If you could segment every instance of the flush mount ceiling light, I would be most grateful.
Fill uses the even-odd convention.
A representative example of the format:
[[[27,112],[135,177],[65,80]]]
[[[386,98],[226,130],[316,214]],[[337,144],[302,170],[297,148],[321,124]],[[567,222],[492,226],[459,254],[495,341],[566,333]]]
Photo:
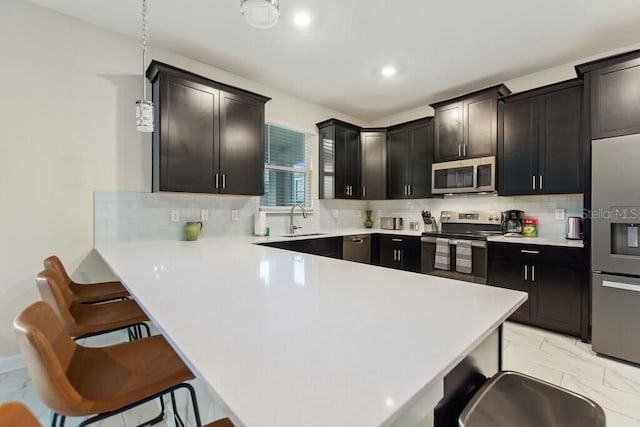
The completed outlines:
[[[250,25],[256,28],[264,29],[272,27],[277,23],[280,12],[279,11],[279,0],[241,0],[241,12]]]
[[[397,74],[397,70],[395,66],[391,65],[387,65],[383,67],[382,68],[380,72],[380,73],[383,77],[388,78],[393,76]]]
[[[308,27],[311,21],[311,18],[309,14],[305,12],[298,12],[294,17],[294,22],[297,26],[302,27]]]
[[[153,103],[147,99],[145,71],[146,59],[148,28],[148,17],[147,4],[146,0],[142,0],[142,75],[143,97],[141,100],[136,101],[136,127],[139,132],[153,132],[154,128],[154,124]]]

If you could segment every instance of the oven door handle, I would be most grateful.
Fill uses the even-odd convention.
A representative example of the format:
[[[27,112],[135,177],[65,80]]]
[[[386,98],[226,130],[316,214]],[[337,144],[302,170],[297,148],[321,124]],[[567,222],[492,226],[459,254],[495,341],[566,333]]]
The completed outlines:
[[[428,236],[422,236],[420,241],[424,244],[436,244],[436,237]],[[471,240],[472,247],[485,248],[487,247],[487,242],[483,240]],[[449,239],[449,244],[453,246],[457,245],[457,241],[460,240],[466,240],[464,239]]]

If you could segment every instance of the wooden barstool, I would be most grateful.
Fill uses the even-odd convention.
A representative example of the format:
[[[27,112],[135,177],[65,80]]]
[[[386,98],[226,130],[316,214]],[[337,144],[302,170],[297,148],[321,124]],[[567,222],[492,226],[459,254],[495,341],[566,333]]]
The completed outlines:
[[[141,332],[140,327],[144,327],[149,337],[150,335],[149,327],[144,323],[150,320],[134,300],[117,301],[93,305],[83,304],[73,300],[71,292],[68,287],[64,284],[64,280],[56,270],[45,269],[36,276],[36,281],[42,300],[50,305],[62,323],[65,332],[74,338],[82,338],[128,328],[133,335],[129,338],[141,338]]]
[[[49,304],[39,301],[26,308],[14,321],[19,347],[23,355],[29,376],[42,401],[53,411],[52,426],[63,425],[67,416],[91,416],[78,425],[83,427],[157,398],[161,401],[161,413],[149,423],[154,423],[165,417],[163,395],[170,394],[176,423],[185,424],[177,412],[174,392],[184,387],[189,392],[193,407],[196,425],[201,426],[195,392],[192,386],[184,382],[194,379],[193,375],[165,339],[159,335],[106,347],[84,347],[72,340]]]
[[[48,270],[54,270],[58,272],[63,279],[63,283],[67,285],[72,293],[74,301],[82,303],[96,303],[115,300],[124,299],[128,297],[129,293],[120,281],[86,284],[82,284],[74,282],[67,273],[60,259],[56,256],[50,256],[43,261],[44,268]]]

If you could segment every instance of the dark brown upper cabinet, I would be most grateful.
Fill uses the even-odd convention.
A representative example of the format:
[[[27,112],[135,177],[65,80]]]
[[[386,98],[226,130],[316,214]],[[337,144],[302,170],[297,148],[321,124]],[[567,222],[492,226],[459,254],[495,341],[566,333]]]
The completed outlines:
[[[499,109],[498,144],[498,190],[500,195],[516,195],[578,193],[583,192],[582,91],[582,80],[575,79],[506,97],[500,102]]]
[[[165,191],[254,195],[262,195],[264,191],[264,106],[270,98],[220,83],[160,62],[152,61],[147,71],[147,77],[153,85],[153,97],[156,121],[156,128],[153,134],[153,170],[152,191]]]
[[[320,164],[319,179],[320,184],[319,195],[320,199],[357,199],[361,198],[360,171],[360,128],[351,124],[335,119],[332,119],[316,124],[319,130],[319,160]]]
[[[495,155],[497,140],[497,117],[498,99],[511,93],[509,88],[503,84],[430,105],[435,109],[434,128],[434,162],[440,162],[466,158],[475,158]]]
[[[584,64],[575,67],[579,77],[584,78],[585,86],[585,101],[587,101],[587,110],[590,110],[591,132],[591,139],[598,139],[640,133],[640,50],[634,51],[601,59]]]
[[[361,154],[361,181],[362,185],[361,192],[362,199],[371,200],[384,200],[386,197],[386,140],[387,136],[386,129],[363,129],[360,134]]]
[[[421,119],[388,128],[387,139],[387,199],[393,199],[422,198],[431,197],[431,166],[433,162],[433,117]]]

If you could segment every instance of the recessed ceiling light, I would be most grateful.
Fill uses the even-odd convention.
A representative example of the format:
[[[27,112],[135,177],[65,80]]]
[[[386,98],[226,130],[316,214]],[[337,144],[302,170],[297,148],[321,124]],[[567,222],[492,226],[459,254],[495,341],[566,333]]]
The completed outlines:
[[[305,12],[298,12],[294,17],[294,23],[299,26],[301,27],[305,27],[309,25],[311,21],[311,18],[309,14]]]
[[[392,77],[393,76],[397,74],[397,70],[395,66],[389,65],[385,65],[381,70],[381,75],[386,78]]]

